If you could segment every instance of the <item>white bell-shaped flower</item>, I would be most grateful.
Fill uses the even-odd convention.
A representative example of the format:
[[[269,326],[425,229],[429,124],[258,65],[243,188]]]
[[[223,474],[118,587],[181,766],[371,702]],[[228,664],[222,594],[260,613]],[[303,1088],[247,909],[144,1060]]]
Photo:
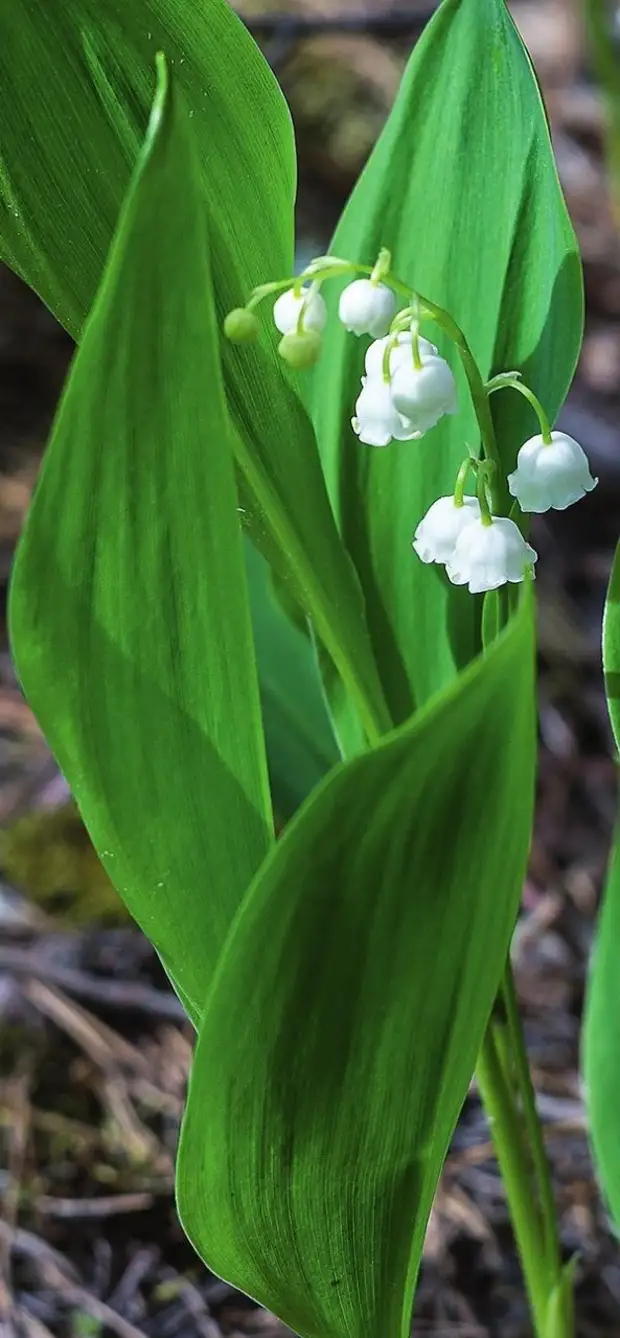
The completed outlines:
[[[353,429],[364,444],[380,447],[387,446],[392,439],[407,440],[417,438],[421,435],[395,408],[391,397],[389,384],[380,377],[362,378],[362,389],[355,406],[355,415],[351,421]]]
[[[465,496],[461,505],[456,504],[453,495],[441,497],[432,504],[415,531],[412,545],[419,558],[425,563],[447,563],[452,558],[459,535],[468,525],[480,519],[480,507],[477,498],[470,496]]]
[[[397,410],[409,419],[420,432],[424,433],[435,425],[444,414],[456,414],[458,410],[456,385],[453,374],[447,362],[436,354],[426,355],[421,349],[420,353],[422,365],[419,369],[415,367],[411,356],[398,362],[391,380],[392,399]]]
[[[319,291],[307,286],[301,289],[301,294],[297,295],[293,288],[287,290],[278,297],[273,308],[273,316],[276,327],[284,336],[297,331],[300,314],[303,306],[303,326],[305,330],[322,333],[327,320],[327,309],[324,300]]]
[[[531,438],[519,450],[516,470],[508,476],[509,491],[518,501],[523,512],[542,513],[550,509],[564,510],[582,497],[596,486],[598,479],[592,477],[587,457],[581,446],[571,436],[559,431],[552,431],[550,443],[545,443],[541,435]]]
[[[383,376],[383,360],[388,343],[392,342],[395,336],[387,336],[374,342],[367,349],[365,360],[365,369],[368,377]],[[405,331],[400,333],[390,352],[389,365],[390,376],[394,373],[396,369],[403,361],[410,362],[412,358],[411,348],[412,338],[411,331]],[[419,336],[419,349],[421,358],[437,354],[437,347],[425,339]]]
[[[339,318],[347,330],[359,336],[367,334],[377,339],[385,335],[389,329],[397,307],[397,299],[393,291],[383,283],[374,283],[369,279],[357,279],[348,285],[341,294],[339,304]]]
[[[498,588],[508,582],[517,583],[522,582],[527,569],[531,570],[537,559],[537,553],[524,539],[515,523],[506,517],[493,517],[490,524],[477,520],[463,528],[456,542],[452,556],[446,566],[447,574],[451,582],[457,585],[468,585],[471,594],[480,593]]]

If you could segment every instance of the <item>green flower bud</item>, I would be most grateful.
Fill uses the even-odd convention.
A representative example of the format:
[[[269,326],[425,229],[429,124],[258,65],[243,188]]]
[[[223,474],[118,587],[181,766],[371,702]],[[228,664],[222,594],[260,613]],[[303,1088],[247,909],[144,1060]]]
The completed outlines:
[[[280,355],[290,367],[296,370],[303,370],[309,368],[317,361],[321,348],[321,335],[316,331],[308,329],[300,333],[294,332],[285,334],[279,343],[278,350]]]
[[[244,307],[239,307],[229,312],[225,319],[223,328],[226,338],[232,342],[240,344],[253,342],[257,338],[259,330],[259,323],[253,312]]]

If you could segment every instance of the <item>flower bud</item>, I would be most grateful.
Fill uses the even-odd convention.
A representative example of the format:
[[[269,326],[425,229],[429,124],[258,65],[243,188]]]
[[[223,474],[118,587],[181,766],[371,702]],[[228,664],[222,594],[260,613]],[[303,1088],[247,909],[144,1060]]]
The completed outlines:
[[[480,506],[476,497],[464,496],[462,505],[456,504],[453,495],[441,497],[432,504],[415,531],[412,545],[419,558],[425,563],[438,563],[445,564],[451,560],[458,539],[463,529],[480,518]]]
[[[369,279],[358,279],[349,284],[341,294],[339,304],[339,318],[347,330],[358,336],[367,334],[376,339],[387,334],[396,310],[397,302],[396,297],[392,290],[383,283],[374,283]]]
[[[506,517],[493,517],[491,524],[484,524],[482,520],[476,520],[463,528],[457,539],[452,556],[446,565],[446,572],[451,582],[457,585],[467,584],[471,593],[480,593],[498,588],[508,582],[519,583],[523,581],[526,569],[532,569],[538,554],[524,539],[515,523]]]
[[[309,368],[317,361],[321,348],[321,335],[316,330],[308,329],[300,333],[292,332],[284,335],[278,346],[278,353],[293,370],[304,370]]]
[[[362,389],[355,406],[355,415],[351,421],[353,429],[363,443],[373,446],[382,447],[387,446],[392,439],[407,440],[418,438],[421,434],[395,409],[391,396],[389,384],[380,377],[362,378]]]
[[[394,372],[391,383],[392,399],[397,410],[404,415],[423,433],[433,427],[444,414],[455,414],[458,410],[456,386],[452,372],[447,362],[437,355],[426,355],[421,352],[422,367],[418,368],[414,366],[412,357],[399,362]]]
[[[259,332],[259,323],[254,313],[243,306],[230,311],[225,319],[223,329],[225,337],[233,343],[240,344],[254,342]]]
[[[550,443],[545,443],[541,434],[531,438],[519,450],[516,470],[508,476],[509,491],[518,501],[523,512],[542,513],[550,509],[564,510],[594,488],[599,480],[591,476],[587,456],[581,447],[573,438],[562,432],[552,431]]]
[[[275,302],[273,310],[274,321],[277,328],[284,336],[297,331],[300,316],[303,307],[302,326],[304,331],[323,332],[327,318],[327,308],[319,291],[306,285],[298,296],[292,288],[282,293]]]
[[[393,336],[387,336],[372,343],[367,350],[365,358],[365,369],[368,377],[383,376],[383,359],[388,343],[392,342]],[[391,376],[403,361],[409,363],[412,359],[411,345],[412,339],[411,331],[403,331],[397,337],[390,352],[389,363],[389,369]],[[423,337],[419,337],[419,350],[422,359],[437,353],[437,348]]]

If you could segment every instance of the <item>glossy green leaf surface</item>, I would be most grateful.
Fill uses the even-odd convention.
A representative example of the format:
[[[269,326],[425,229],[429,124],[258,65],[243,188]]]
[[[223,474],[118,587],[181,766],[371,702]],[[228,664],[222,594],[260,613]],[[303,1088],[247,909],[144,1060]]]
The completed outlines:
[[[582,333],[581,276],[576,244],[559,188],[543,106],[530,61],[502,0],[444,0],[416,47],[391,116],[345,210],[330,249],[335,255],[372,266],[382,245],[392,250],[394,273],[432,301],[447,309],[463,330],[484,375],[519,368],[553,417],[562,401],[573,372]],[[458,377],[461,412],[443,420],[420,441],[393,442],[387,450],[361,445],[350,426],[367,341],[348,336],[334,318],[327,328],[324,356],[313,381],[314,418],[329,485],[341,529],[362,581],[376,657],[394,720],[400,722],[472,657],[480,643],[481,602],[450,586],[440,568],[422,565],[411,552],[411,538],[421,517],[436,498],[451,492],[468,443],[478,445],[477,426],[456,352],[434,324],[424,323],[424,331],[449,359]],[[504,467],[512,469],[518,445],[538,430],[532,410],[513,392],[503,391],[491,400]],[[340,285],[328,285],[324,293],[334,312]]]
[[[582,1058],[590,1131],[596,1169],[616,1226],[620,1228],[620,1144],[617,1115],[620,1098],[620,828],[617,824],[607,875],[591,964],[583,1027]],[[620,544],[617,549],[610,579],[603,620],[603,664],[609,713],[617,747],[620,740]]]
[[[605,690],[610,719],[617,747],[620,748],[620,543],[616,550],[608,587],[603,617],[602,652]]]
[[[178,1204],[183,1226],[210,1268],[271,1308],[303,1338],[375,1338],[408,1333],[413,1292],[430,1207],[451,1134],[462,1104],[508,951],[528,855],[535,769],[534,658],[531,601],[527,599],[505,633],[439,699],[371,752],[337,768],[297,815],[260,871],[231,932],[209,997],[195,1056],[178,1161]]]
[[[287,617],[274,593],[267,564],[251,546],[246,546],[246,562],[271,789],[276,815],[279,820],[288,819],[324,776],[340,759],[326,707],[315,654],[310,638]]]
[[[216,284],[232,287],[230,306],[240,298],[234,284],[236,273],[249,287],[264,280],[266,257],[271,256],[276,269],[290,267],[293,241],[292,207],[296,174],[290,118],[282,94],[263,57],[226,0],[59,0],[14,0],[0,12],[0,256],[36,290],[65,327],[77,338],[95,295],[120,208],[146,128],[155,86],[155,53],[163,49],[187,103],[197,143],[204,185],[211,198],[211,243]]]
[[[152,95],[154,52],[163,49],[186,100],[201,166],[202,206],[208,216],[214,305],[218,322],[258,284],[293,272],[294,147],[289,115],[276,81],[253,41],[225,0],[58,0],[14,0],[0,9],[0,255],[36,289],[67,328],[78,338],[102,272],[116,219],[145,126]],[[266,312],[259,344],[248,349],[223,346],[224,380],[234,424],[244,521],[256,546],[278,567],[345,680],[368,729],[390,725],[367,635],[359,587],[336,531],[309,419],[284,375],[276,350],[276,334]]]
[[[590,969],[582,1036],[582,1064],[589,1131],[597,1175],[616,1227],[620,1228],[620,1140],[618,1136],[618,1105],[620,1097],[620,830],[617,826],[603,897]]]
[[[241,897],[274,839],[231,443],[210,288],[208,241],[191,123],[181,99],[167,92],[164,66],[146,143],[128,193],[99,293],[72,368],[15,562],[9,603],[12,647],[23,688],[75,797],[102,862],[126,904],[157,948],[194,1021],[201,1011],[208,982]]]

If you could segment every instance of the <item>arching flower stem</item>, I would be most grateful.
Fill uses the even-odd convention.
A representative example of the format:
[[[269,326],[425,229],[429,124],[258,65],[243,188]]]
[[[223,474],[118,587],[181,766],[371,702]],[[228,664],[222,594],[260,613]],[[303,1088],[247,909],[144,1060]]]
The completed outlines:
[[[519,392],[531,405],[535,412],[538,419],[544,444],[548,445],[552,443],[551,429],[549,419],[543,407],[535,394],[521,379],[520,373],[515,372],[511,373],[503,373],[487,382],[485,388],[488,396],[501,389],[513,389]]]

